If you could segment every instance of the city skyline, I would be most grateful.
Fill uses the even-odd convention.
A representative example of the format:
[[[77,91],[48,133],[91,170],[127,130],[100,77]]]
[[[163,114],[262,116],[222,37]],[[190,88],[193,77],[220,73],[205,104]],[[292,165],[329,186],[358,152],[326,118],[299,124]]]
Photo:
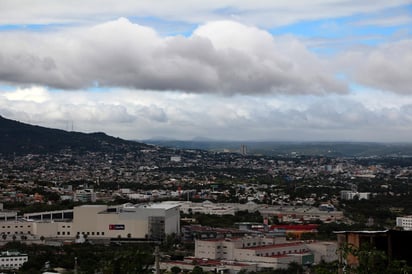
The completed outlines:
[[[126,139],[146,139],[160,137],[188,140],[199,136],[222,140],[325,141],[354,141],[409,142],[412,131],[412,41],[411,37],[412,5],[409,1],[319,1],[304,6],[298,1],[207,1],[175,1],[171,2],[153,1],[73,1],[65,3],[46,0],[17,2],[5,0],[0,3],[0,115],[28,123],[57,128],[85,132],[101,131]]]

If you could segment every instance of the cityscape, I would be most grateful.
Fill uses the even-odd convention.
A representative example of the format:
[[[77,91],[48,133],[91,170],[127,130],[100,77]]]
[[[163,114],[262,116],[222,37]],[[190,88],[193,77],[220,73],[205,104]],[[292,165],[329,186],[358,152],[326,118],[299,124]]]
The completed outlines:
[[[57,269],[61,273],[170,273],[202,271],[206,273],[282,273],[288,271],[307,273],[345,273],[364,267],[385,271],[408,271],[412,259],[406,249],[412,235],[411,172],[410,156],[402,156],[336,157],[320,155],[304,155],[294,152],[289,155],[271,156],[249,154],[247,145],[239,146],[237,151],[209,151],[198,149],[179,149],[114,139],[116,143],[110,143],[107,135],[80,135],[75,132],[57,131],[54,135],[65,134],[65,139],[50,141],[49,146],[62,146],[57,152],[29,153],[38,149],[36,144],[25,144],[24,140],[35,140],[50,129],[25,124],[2,118],[2,131],[9,140],[18,140],[20,132],[26,132],[18,145],[29,150],[3,154],[0,162],[1,196],[0,225],[3,269],[23,273],[39,273]],[[146,263],[140,262],[138,272],[136,265],[115,265],[113,259],[96,258],[92,262],[79,255],[79,245],[83,252],[95,252],[98,245],[107,257],[113,248],[137,250],[143,254],[129,256],[146,256]],[[100,151],[89,151],[66,145],[73,137],[94,148],[104,144]],[[45,246],[54,256],[42,259],[30,246]],[[366,259],[356,254],[365,249],[372,255]],[[356,248],[360,251],[344,251],[344,248]],[[95,144],[88,140],[90,136],[94,138]],[[371,261],[367,267],[362,260]]]
[[[297,0],[221,1],[99,0],[66,1],[46,0],[0,0],[0,274],[373,274],[412,274],[412,92],[412,4],[410,0],[322,0],[307,2]]]

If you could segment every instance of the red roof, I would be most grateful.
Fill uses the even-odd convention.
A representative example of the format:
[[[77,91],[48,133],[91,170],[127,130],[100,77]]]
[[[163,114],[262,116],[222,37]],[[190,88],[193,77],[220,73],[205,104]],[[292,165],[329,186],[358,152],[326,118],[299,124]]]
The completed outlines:
[[[293,242],[291,243],[276,244],[270,245],[261,246],[251,247],[246,247],[242,249],[245,249],[257,250],[264,249],[279,248],[283,247],[298,246],[303,244],[303,242]]]
[[[298,224],[294,225],[272,225],[270,226],[270,230],[284,230],[289,231],[287,230],[300,231],[308,231],[317,230],[318,226],[317,224]]]

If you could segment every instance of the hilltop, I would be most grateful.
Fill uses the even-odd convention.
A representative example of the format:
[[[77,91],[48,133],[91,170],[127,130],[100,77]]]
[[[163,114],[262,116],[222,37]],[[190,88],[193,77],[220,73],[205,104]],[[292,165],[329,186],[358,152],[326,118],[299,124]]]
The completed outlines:
[[[73,132],[62,130],[49,128],[23,123],[0,116],[0,153],[5,155],[14,153],[17,154],[27,154],[31,153],[36,154],[56,153],[65,149],[70,149],[79,152],[91,151],[110,152],[118,152],[136,149],[141,149],[149,146],[145,144],[132,141],[128,141],[110,136],[100,132],[96,133],[89,133]]]

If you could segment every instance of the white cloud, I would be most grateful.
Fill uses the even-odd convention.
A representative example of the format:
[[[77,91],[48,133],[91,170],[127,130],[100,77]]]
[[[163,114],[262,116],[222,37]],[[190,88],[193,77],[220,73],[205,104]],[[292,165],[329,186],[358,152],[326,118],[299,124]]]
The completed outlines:
[[[402,94],[411,94],[412,79],[411,75],[412,67],[412,40],[402,40],[395,42],[389,43],[378,46],[375,48],[364,48],[356,50],[351,50],[344,53],[339,56],[338,66],[353,80],[363,85],[372,87],[376,89],[390,91]]]
[[[214,95],[196,94],[189,95],[170,92],[161,92],[130,90],[123,89],[92,93],[84,91],[63,91],[57,92],[45,90],[41,92],[46,100],[41,101],[25,98],[17,99],[22,92],[37,91],[41,88],[34,88],[0,93],[0,113],[9,118],[40,125],[70,130],[73,124],[75,131],[90,132],[102,131],[112,135],[128,139],[141,139],[160,136],[172,138],[187,139],[199,136],[230,140],[238,139],[243,140],[340,140],[363,141],[408,141],[412,132],[410,125],[412,121],[412,98],[389,93],[377,92],[375,102],[363,102],[364,97],[358,95],[344,96],[332,95],[321,97],[303,95],[294,97],[278,96],[268,96],[255,97],[240,95],[224,97]],[[378,104],[383,101],[389,102],[387,106]]]
[[[60,23],[74,22],[105,21],[122,16],[136,16],[161,18],[167,20],[188,22],[197,24],[215,20],[224,20],[236,18],[236,20],[255,25],[266,26],[275,26],[287,24],[299,21],[333,17],[380,11],[387,8],[410,4],[410,0],[394,0],[390,1],[382,0],[367,1],[345,0],[319,0],[304,4],[298,0],[261,0],[257,1],[241,0],[212,0],[208,1],[186,0],[163,1],[159,0],[144,1],[124,0],[74,0],[68,1],[38,0],[34,1],[30,0],[1,0],[0,5],[0,23],[7,24]]]
[[[362,20],[359,21],[354,23],[354,25],[359,26],[377,26],[390,27],[408,24],[412,23],[412,15],[403,14],[402,15],[392,16],[387,16],[381,17]]]
[[[117,87],[131,87],[140,89],[163,90],[176,90],[188,92],[207,92],[227,94],[244,93],[254,94],[261,93],[310,94],[346,93],[346,86],[335,78],[333,72],[326,70],[324,64],[314,54],[310,53],[300,41],[292,37],[273,37],[266,31],[231,21],[223,21],[208,23],[199,27],[192,36],[187,38],[181,36],[161,38],[153,29],[134,24],[126,19],[122,18],[117,20],[98,25],[90,28],[44,34],[14,33],[0,33],[0,38],[3,42],[0,51],[0,81],[18,84],[36,84],[65,89],[78,89],[92,86],[96,83],[102,86]]]

